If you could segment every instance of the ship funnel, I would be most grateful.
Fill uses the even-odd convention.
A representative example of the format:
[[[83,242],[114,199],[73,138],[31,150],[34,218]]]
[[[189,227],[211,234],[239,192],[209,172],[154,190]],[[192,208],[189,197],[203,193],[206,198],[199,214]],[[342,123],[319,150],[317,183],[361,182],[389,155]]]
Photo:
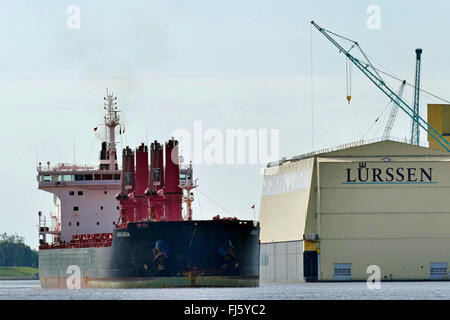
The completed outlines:
[[[150,159],[151,163],[150,174],[149,190],[156,191],[164,187],[164,171],[163,146],[155,140],[151,145],[150,154]]]
[[[166,219],[170,221],[182,221],[182,215],[181,211],[182,207],[182,190],[179,186],[179,178],[178,149],[178,140],[172,139],[167,141],[165,145],[165,180],[164,193],[167,195],[169,202],[165,205],[166,209]]]
[[[127,146],[127,147],[123,149],[122,158],[121,190],[121,191],[116,198],[120,201],[121,214],[120,218],[121,220],[121,224],[132,221],[134,221],[134,210],[133,201],[128,195],[134,191],[135,181],[135,176],[134,155],[133,151]]]
[[[138,221],[147,218],[148,213],[147,210],[147,201],[145,197],[145,193],[148,187],[148,176],[149,172],[148,159],[148,148],[142,143],[136,150],[136,178],[134,196],[135,206],[136,220]]]
[[[128,146],[123,149],[122,158],[122,176],[121,194],[126,195],[129,193],[134,191],[134,176],[135,172],[134,163],[134,155],[132,150]]]

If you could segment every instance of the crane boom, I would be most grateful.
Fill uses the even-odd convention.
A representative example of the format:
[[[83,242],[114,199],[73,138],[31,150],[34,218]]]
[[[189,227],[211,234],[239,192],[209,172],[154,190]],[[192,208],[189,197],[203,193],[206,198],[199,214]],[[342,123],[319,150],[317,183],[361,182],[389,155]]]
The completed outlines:
[[[383,139],[388,139],[390,135],[399,109],[397,105],[393,104],[389,118],[383,134]],[[402,98],[404,90],[406,84],[406,80],[404,80],[401,85],[398,91],[397,95],[401,98]]]
[[[396,94],[390,87],[386,85],[384,81],[378,74],[375,69],[371,64],[367,57],[361,49],[356,41],[354,41],[344,38],[354,43],[352,47],[348,50],[341,46],[330,34],[342,37],[336,34],[326,30],[317,25],[313,20],[311,24],[329,40],[333,44],[338,48],[340,52],[347,56],[349,60],[391,100],[423,129],[446,150],[450,153],[450,143],[443,137],[432,127],[418,114],[415,113],[413,109]],[[367,60],[366,64],[351,55],[349,51],[357,46]],[[368,68],[371,67],[373,71]]]

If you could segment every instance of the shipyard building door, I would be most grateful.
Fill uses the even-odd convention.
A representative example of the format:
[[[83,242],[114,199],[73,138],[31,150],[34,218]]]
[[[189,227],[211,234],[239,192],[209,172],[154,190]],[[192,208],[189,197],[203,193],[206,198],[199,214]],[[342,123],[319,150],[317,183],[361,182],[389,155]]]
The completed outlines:
[[[315,251],[304,251],[303,256],[304,278],[306,282],[317,281],[318,279],[318,259],[317,252]]]

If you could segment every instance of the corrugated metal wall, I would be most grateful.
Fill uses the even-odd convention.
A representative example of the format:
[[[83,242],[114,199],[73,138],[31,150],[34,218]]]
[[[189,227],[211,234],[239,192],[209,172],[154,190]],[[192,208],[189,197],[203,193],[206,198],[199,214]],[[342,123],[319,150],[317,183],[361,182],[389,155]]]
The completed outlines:
[[[282,281],[303,282],[303,241],[290,241],[287,242],[261,243],[260,259],[260,279],[263,281]]]

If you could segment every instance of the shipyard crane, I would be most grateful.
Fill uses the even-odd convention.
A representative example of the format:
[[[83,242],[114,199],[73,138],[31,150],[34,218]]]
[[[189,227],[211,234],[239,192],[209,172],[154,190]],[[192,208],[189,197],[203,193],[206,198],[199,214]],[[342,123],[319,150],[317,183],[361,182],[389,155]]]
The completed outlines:
[[[394,104],[392,106],[391,112],[388,119],[383,135],[383,139],[385,140],[389,138],[396,118],[397,113],[399,108]],[[402,98],[404,90],[406,84],[406,80],[403,80],[403,81],[398,91],[397,95],[401,98]],[[393,102],[392,100],[389,102]]]
[[[419,109],[420,77],[421,59],[422,49],[416,49],[416,67],[415,80],[414,103],[414,114],[415,118],[413,120],[411,124],[411,144],[415,145],[419,145],[420,141],[420,129],[417,121],[419,113]]]
[[[403,100],[389,87],[381,77],[357,42],[344,37],[320,27],[313,21],[310,23],[333,44],[339,49],[340,53],[342,53],[373,83],[391,100],[415,122],[418,126],[424,130],[446,150],[450,153],[450,143],[443,137],[431,126]],[[341,38],[352,43],[352,45],[348,51],[331,36],[332,35]],[[368,63],[365,63],[354,57],[350,52],[350,51],[357,47]]]

